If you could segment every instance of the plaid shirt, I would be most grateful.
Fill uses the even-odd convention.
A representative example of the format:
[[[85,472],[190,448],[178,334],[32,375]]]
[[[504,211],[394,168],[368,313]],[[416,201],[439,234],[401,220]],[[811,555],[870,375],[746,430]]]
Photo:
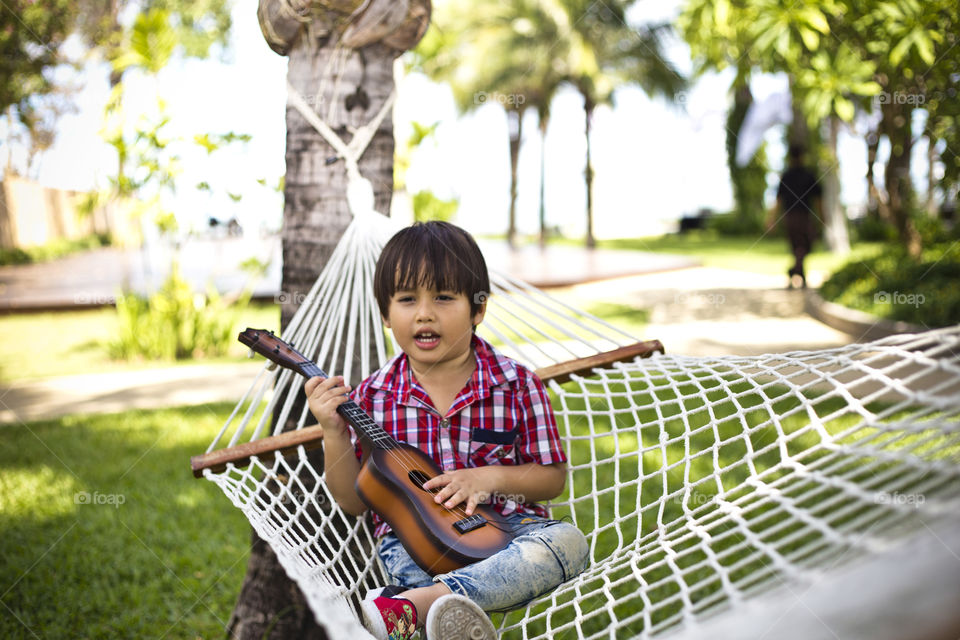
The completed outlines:
[[[545,465],[567,461],[544,384],[528,369],[501,354],[485,341],[475,336],[472,341],[477,367],[471,378],[455,399],[446,416],[441,416],[422,387],[413,376],[406,355],[401,353],[360,384],[352,394],[353,400],[395,439],[417,447],[426,453],[445,471],[496,464],[512,465],[532,462]],[[494,496],[493,507],[504,516],[516,512],[547,516],[546,508],[536,503],[515,501],[513,496]],[[379,537],[390,531],[390,527],[374,514],[375,536]],[[363,453],[355,432],[352,437],[358,459]]]

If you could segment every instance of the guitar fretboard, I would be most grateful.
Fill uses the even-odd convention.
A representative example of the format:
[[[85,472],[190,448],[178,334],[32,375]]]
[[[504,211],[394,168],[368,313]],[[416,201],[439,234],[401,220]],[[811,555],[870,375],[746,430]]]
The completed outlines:
[[[397,445],[397,441],[391,436],[353,400],[348,400],[337,408],[337,412],[352,426],[361,434],[370,440],[374,446],[383,449],[392,449]],[[308,378],[316,376],[329,377],[326,373],[310,360],[299,363],[300,372]]]

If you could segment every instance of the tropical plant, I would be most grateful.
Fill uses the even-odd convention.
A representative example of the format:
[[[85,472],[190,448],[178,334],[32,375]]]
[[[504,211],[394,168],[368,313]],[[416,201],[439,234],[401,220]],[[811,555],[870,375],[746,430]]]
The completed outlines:
[[[523,139],[524,115],[533,107],[540,117],[541,133],[545,133],[550,102],[564,78],[569,50],[563,34],[567,28],[568,16],[556,0],[513,0],[506,2],[485,0],[467,5],[452,2],[442,5],[434,19],[435,26],[417,47],[412,65],[433,78],[450,84],[458,109],[464,113],[488,104],[500,104],[508,117],[508,143],[511,171],[507,238],[511,246],[516,243],[516,201],[518,189],[519,150]],[[541,203],[541,230],[544,224]]]

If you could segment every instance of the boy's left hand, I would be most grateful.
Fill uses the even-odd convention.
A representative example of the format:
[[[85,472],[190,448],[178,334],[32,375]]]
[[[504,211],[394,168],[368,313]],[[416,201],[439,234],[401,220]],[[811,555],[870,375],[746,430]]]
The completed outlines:
[[[460,469],[444,473],[433,478],[424,483],[423,488],[428,490],[439,489],[434,498],[436,503],[442,503],[445,508],[451,509],[466,501],[466,507],[465,511],[468,516],[473,514],[478,504],[486,503],[490,499],[493,479],[491,473],[496,471],[493,467],[474,468]]]

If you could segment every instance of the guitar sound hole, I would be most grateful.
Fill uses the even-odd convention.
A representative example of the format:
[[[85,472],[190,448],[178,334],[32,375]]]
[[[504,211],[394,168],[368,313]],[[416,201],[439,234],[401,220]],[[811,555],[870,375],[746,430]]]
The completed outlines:
[[[424,483],[431,478],[424,472],[420,470],[411,470],[408,474],[409,478],[414,485],[422,489]],[[431,490],[423,489],[427,491],[431,493],[436,493],[435,489]]]

